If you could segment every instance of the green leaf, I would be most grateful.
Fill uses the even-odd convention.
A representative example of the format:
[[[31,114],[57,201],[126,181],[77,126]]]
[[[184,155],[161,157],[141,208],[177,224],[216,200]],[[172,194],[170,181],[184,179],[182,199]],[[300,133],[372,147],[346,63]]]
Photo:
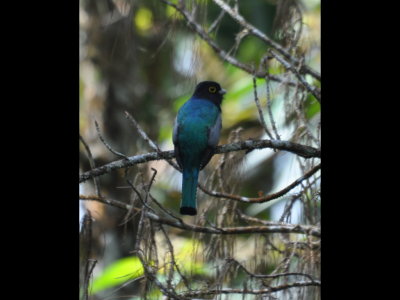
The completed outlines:
[[[91,295],[107,289],[118,286],[124,283],[140,277],[144,274],[142,265],[138,257],[127,257],[118,260],[106,267],[100,275],[94,279],[89,289]],[[184,273],[191,274],[204,275],[209,274],[209,268],[204,264],[193,261],[192,255],[201,244],[194,240],[187,240],[181,246],[175,257],[177,262]],[[165,274],[165,268],[162,267],[158,270],[160,275]]]
[[[146,33],[153,25],[153,15],[152,11],[144,7],[142,7],[137,10],[136,15],[134,19],[135,24],[139,32],[144,33]]]
[[[318,113],[320,112],[320,104],[312,94],[308,94],[305,104],[306,118],[309,120],[313,117]]]
[[[139,277],[143,275],[143,268],[139,258],[135,257],[127,257],[118,260],[106,267],[100,275],[94,279],[89,289],[90,294],[94,294],[104,290],[115,286],[120,285],[128,281]]]

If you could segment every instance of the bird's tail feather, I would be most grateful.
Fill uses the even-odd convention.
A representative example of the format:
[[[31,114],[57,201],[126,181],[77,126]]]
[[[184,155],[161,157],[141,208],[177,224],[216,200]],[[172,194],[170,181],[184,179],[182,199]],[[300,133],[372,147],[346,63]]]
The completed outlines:
[[[197,213],[196,196],[198,180],[199,170],[195,168],[190,170],[183,170],[182,191],[182,198],[180,210],[180,213],[186,215],[196,215]]]

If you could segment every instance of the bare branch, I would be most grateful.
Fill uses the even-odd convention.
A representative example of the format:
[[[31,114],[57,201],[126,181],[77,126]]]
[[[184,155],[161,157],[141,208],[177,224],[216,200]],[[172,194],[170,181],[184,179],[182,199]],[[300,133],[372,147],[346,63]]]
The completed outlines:
[[[186,10],[182,4],[178,5],[169,1],[165,0],[159,0],[174,8],[185,18],[188,23],[189,27],[202,39],[219,55],[221,59],[241,69],[246,72],[259,78],[264,78],[266,75],[271,81],[284,82],[292,87],[296,86],[296,82],[286,80],[279,77],[279,76],[267,74],[264,72],[255,72],[253,67],[243,63],[239,61],[228,53],[219,47],[216,43],[202,27],[202,26],[197,23],[196,22],[191,14]]]
[[[265,83],[266,87],[266,91],[267,107],[268,112],[271,124],[277,140],[280,140],[280,137],[277,130],[274,118],[273,117],[271,105],[270,85],[270,83],[268,79],[269,72],[268,59],[265,59],[264,62],[266,70]]]
[[[176,262],[173,245],[169,237],[167,232],[161,224],[160,227],[160,228],[167,242],[168,248],[169,248],[169,252],[171,256],[171,260],[173,265],[176,269],[178,273],[181,277],[186,287],[186,288],[190,289],[189,280],[185,277],[181,271],[179,266]]]
[[[299,184],[306,179],[310,177],[314,174],[321,168],[321,163],[307,172],[302,176],[283,189],[275,193],[260,197],[251,198],[242,196],[206,190],[204,187],[199,185],[200,189],[206,194],[214,197],[223,198],[244,202],[249,203],[262,203],[267,202],[280,197],[284,195]]]
[[[257,93],[257,90],[256,77],[253,77],[253,84],[254,98],[259,115],[260,119],[260,121],[265,131],[270,138],[273,139],[273,138],[270,132],[269,131],[265,121],[264,116],[259,100]]]
[[[225,11],[221,10],[220,14],[217,17],[214,21],[210,26],[207,31],[208,35],[209,34],[213,31],[215,30],[215,29],[218,25],[224,16],[225,15]]]
[[[97,168],[93,170],[88,171],[80,175],[79,182],[80,183],[87,181],[88,179],[102,175],[118,169],[130,167],[134,165],[151,161],[155,160],[166,159],[170,159],[174,157],[174,151],[166,151],[161,153],[154,152],[128,157],[127,161],[126,159],[115,161]]]
[[[137,255],[137,256],[141,262],[145,273],[147,278],[149,278],[160,290],[163,294],[173,298],[171,299],[184,299],[182,300],[189,299],[184,295],[180,295],[176,294],[174,290],[169,289],[163,286],[161,282],[157,279],[155,269],[150,266],[146,263],[142,250],[138,249],[132,252]]]
[[[81,274],[83,298],[85,300],[89,300],[89,282],[93,272],[93,270],[97,262],[95,259],[91,259],[92,243],[92,219],[90,211],[87,211],[83,218],[82,224],[82,228],[80,234],[81,243],[83,243],[84,247],[82,253],[81,262],[83,265],[83,274]]]
[[[296,287],[315,286],[320,286],[322,282],[314,280],[316,281],[303,281],[291,283],[286,284],[273,287],[268,287],[270,288],[256,290],[252,289],[216,289],[202,290],[187,292],[180,294],[189,297],[195,297],[208,295],[225,294],[270,294],[270,293]]]
[[[105,140],[101,134],[100,131],[99,126],[96,120],[95,122],[95,126],[100,139],[104,145],[105,145],[108,150],[117,156],[121,158],[127,159],[129,158],[125,155],[113,149],[112,148]]]
[[[321,94],[320,89],[315,86],[311,86],[310,83],[309,85],[305,79],[294,66],[287,62],[287,61],[272,50],[270,52],[272,56],[278,60],[284,67],[292,72],[299,80],[302,84],[310,93],[314,95],[314,97],[319,101],[317,102],[321,102]]]
[[[306,277],[312,281],[315,281],[311,275],[303,273],[297,272],[278,273],[274,274],[267,275],[265,274],[255,274],[249,271],[241,264],[236,260],[233,258],[230,258],[226,259],[228,263],[233,263],[243,270],[246,273],[251,277],[261,279],[275,278],[287,276],[302,276]]]
[[[320,157],[321,155],[320,150],[309,146],[298,144],[292,142],[279,140],[248,140],[222,145],[216,148],[215,155],[235,151],[269,148],[291,152],[305,158]],[[138,164],[155,160],[166,159],[166,160],[174,158],[174,150],[158,152],[148,153],[129,157],[126,159],[115,161],[84,173],[79,176],[79,184],[90,179],[110,172],[117,169],[126,168]]]
[[[161,152],[161,150],[155,142],[151,140],[145,132],[133,117],[129,112],[125,111],[125,115],[126,117],[136,129],[140,135],[149,145],[152,149],[158,151],[156,152]]]
[[[320,231],[317,227],[308,225],[294,225],[290,224],[284,225],[253,226],[235,227],[226,227],[222,228],[214,227],[205,227],[193,225],[164,218],[162,218],[152,213],[147,213],[147,217],[154,221],[159,223],[169,225],[178,228],[195,232],[199,232],[213,234],[221,234],[225,235],[236,234],[259,233],[287,233],[308,234],[312,235],[316,237],[320,237]]]
[[[181,220],[174,220],[161,217],[154,213],[146,211],[145,216],[155,222],[167,225],[184,230],[186,230],[211,234],[221,234],[225,235],[236,234],[259,233],[285,233],[308,234],[316,237],[320,237],[320,230],[318,227],[309,225],[303,225],[283,223],[275,223],[271,222],[270,224],[262,226],[251,226],[229,227],[225,227],[221,228],[217,227],[204,227],[185,223]],[[115,200],[111,201],[111,200],[104,201],[104,199],[99,199],[95,196],[85,196],[81,195],[79,199],[86,200],[93,200],[108,204],[123,209],[131,209],[130,205]]]
[[[163,153],[162,152],[158,145],[152,140],[147,135],[136,121],[126,110],[125,113],[125,114],[128,119],[134,126],[143,139],[149,144],[149,146],[159,154]],[[180,170],[179,166],[176,163],[169,159],[166,159],[167,162],[173,167],[178,170]]]
[[[97,263],[97,260],[93,259],[88,259],[85,267],[88,269],[87,276],[85,279],[84,288],[84,294],[83,299],[85,300],[89,300],[89,281],[92,275],[93,275],[93,271]]]
[[[177,216],[176,216],[170,211],[159,203],[151,194],[150,195],[149,193],[150,197],[155,204],[167,215],[177,220],[177,221],[182,223],[183,222],[182,219]]]
[[[243,27],[248,30],[249,34],[252,34],[265,42],[278,51],[283,56],[288,59],[296,65],[300,65],[300,61],[288,53],[284,48],[258,29],[249,23],[236,11],[228,5],[222,0],[213,0],[213,2],[217,4],[220,8],[226,12],[238,23]],[[300,68],[300,72],[304,72],[309,74],[320,81],[322,77],[316,71],[307,66],[303,65]]]
[[[116,207],[122,209],[130,211],[132,209],[132,205],[116,200],[108,199],[104,197],[100,197],[95,195],[80,195],[79,198],[80,200],[95,201],[99,202]]]
[[[80,134],[79,133],[79,137],[81,141],[84,146],[87,153],[89,162],[91,169],[95,169],[96,166],[90,149],[88,145]],[[101,193],[99,188],[99,184],[97,178],[93,177],[94,182],[95,190],[98,197],[101,197]]]

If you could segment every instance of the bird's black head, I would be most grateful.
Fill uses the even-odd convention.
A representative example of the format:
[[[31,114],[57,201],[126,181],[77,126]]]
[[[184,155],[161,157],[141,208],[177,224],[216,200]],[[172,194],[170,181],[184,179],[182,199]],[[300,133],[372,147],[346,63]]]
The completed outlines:
[[[227,92],[216,82],[212,81],[204,81],[199,83],[196,87],[193,97],[198,98],[207,99],[211,101],[217,105],[219,108],[223,99],[223,95]]]

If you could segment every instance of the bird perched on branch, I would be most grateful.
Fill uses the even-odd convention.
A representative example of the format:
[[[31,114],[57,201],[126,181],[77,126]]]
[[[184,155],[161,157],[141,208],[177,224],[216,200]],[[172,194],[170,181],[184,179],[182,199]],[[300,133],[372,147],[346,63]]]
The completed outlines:
[[[176,160],[182,171],[182,197],[180,209],[180,213],[186,215],[197,215],[196,194],[198,181],[199,171],[203,169],[210,160],[218,143],[222,124],[221,119],[221,103],[226,92],[217,82],[209,81],[204,81],[199,83],[196,87],[193,95],[179,110],[175,121],[173,133],[173,140]]]

